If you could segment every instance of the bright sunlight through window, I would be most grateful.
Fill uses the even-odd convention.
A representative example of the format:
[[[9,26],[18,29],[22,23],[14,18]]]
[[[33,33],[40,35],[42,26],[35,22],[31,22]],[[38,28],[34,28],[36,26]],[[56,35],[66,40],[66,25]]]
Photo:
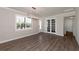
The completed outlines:
[[[26,17],[22,16],[16,16],[16,26],[17,30],[25,29],[30,28],[31,28],[32,25],[31,18]]]

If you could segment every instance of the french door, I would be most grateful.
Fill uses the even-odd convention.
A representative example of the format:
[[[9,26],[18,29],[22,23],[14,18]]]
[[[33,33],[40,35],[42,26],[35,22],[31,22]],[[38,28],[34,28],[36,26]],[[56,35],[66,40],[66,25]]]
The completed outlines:
[[[48,19],[47,22],[47,32],[51,33],[55,33],[55,19]]]

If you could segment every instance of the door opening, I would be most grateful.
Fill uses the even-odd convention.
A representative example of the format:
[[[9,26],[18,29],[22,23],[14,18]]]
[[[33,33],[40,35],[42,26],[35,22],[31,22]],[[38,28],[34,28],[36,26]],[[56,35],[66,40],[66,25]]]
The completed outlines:
[[[70,16],[68,17],[64,17],[64,35],[73,36],[74,28],[74,19],[75,21],[74,17],[76,16]]]

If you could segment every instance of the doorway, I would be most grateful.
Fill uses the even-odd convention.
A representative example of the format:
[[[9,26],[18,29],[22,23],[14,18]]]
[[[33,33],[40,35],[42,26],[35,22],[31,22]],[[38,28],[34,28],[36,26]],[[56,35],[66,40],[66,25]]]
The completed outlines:
[[[55,19],[48,19],[47,22],[47,32],[50,33],[55,34]]]
[[[75,21],[74,17],[76,16],[67,16],[69,17],[64,17],[64,35],[68,35],[68,36],[72,35],[73,37],[74,27],[74,19]]]

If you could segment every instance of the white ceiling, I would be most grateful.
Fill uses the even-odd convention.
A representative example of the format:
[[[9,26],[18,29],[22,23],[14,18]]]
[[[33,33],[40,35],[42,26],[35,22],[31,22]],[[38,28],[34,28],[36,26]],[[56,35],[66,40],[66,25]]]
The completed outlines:
[[[36,7],[35,11],[34,9],[31,8],[33,7],[9,7],[9,8],[17,10],[22,12],[31,14],[37,17],[44,17],[53,15],[67,12],[74,11],[74,8],[72,7]]]

